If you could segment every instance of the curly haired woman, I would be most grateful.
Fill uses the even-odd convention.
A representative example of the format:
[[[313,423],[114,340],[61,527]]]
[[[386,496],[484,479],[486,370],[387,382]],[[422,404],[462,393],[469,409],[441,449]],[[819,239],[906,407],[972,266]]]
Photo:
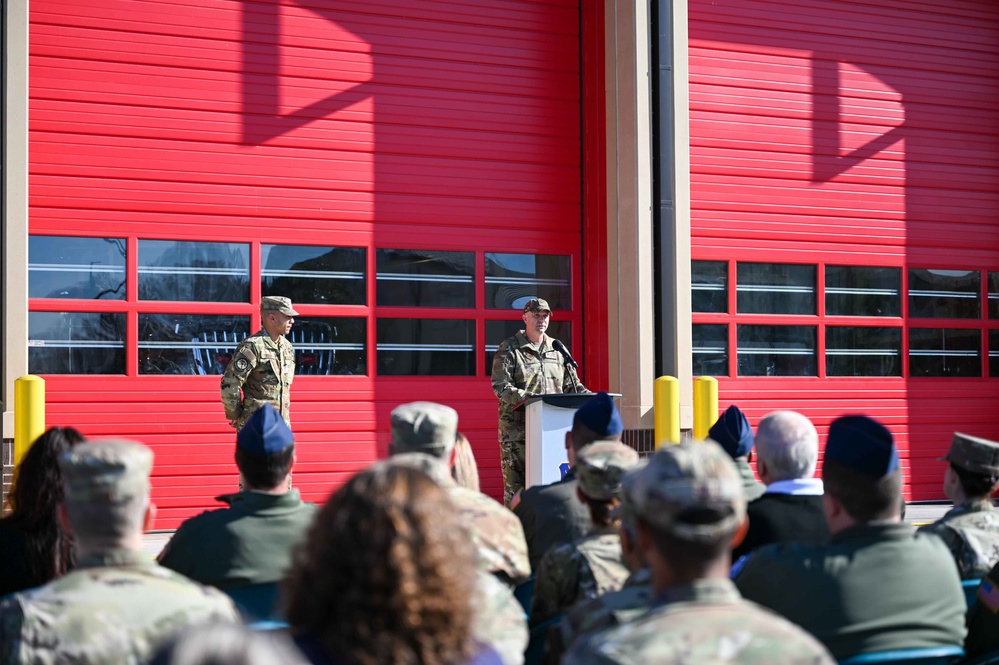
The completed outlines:
[[[476,643],[471,636],[472,614],[470,600],[475,595],[475,559],[468,537],[444,491],[420,470],[381,462],[355,476],[335,493],[318,514],[286,580],[287,617],[297,644],[313,664],[374,665],[492,665],[501,662],[495,652]]]

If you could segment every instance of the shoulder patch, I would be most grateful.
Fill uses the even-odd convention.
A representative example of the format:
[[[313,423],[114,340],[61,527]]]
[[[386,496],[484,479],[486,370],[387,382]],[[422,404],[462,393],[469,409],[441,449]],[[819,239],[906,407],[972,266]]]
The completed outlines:
[[[515,494],[510,503],[510,509],[513,510],[519,505],[522,499],[522,490],[518,490]]]
[[[977,592],[977,597],[980,602],[994,614],[999,612],[999,589],[993,581],[989,577],[985,577],[982,581]]]
[[[241,357],[236,360],[236,369],[241,371],[245,371],[249,367],[249,363],[247,359]]]

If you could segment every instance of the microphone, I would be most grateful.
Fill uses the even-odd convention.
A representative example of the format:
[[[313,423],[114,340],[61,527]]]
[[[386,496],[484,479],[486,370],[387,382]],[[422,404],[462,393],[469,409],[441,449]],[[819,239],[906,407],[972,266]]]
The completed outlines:
[[[574,369],[578,369],[578,364],[574,360],[565,345],[559,339],[554,339],[552,345],[554,349],[561,353],[564,358],[566,364],[571,365]]]

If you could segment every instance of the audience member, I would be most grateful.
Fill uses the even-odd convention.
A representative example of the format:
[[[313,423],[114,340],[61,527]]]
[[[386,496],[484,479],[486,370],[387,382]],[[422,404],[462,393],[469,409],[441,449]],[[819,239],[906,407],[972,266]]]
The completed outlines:
[[[216,623],[189,629],[182,633],[151,660],[149,665],[307,665],[307,661],[281,631],[253,631],[238,624]]]
[[[955,432],[947,455],[939,460],[949,462],[944,474],[944,493],[955,505],[939,520],[919,530],[940,536],[951,552],[963,579],[977,579],[988,573],[999,560],[999,514],[994,509],[991,498],[999,482],[999,443],[989,440]]]
[[[265,404],[254,412],[236,436],[235,461],[244,481],[244,491],[216,497],[229,507],[204,512],[183,522],[159,556],[160,564],[199,582],[227,590],[239,589],[254,585],[278,583],[290,566],[292,548],[302,541],[317,510],[315,505],[301,501],[299,489],[288,489],[288,479],[295,460],[294,436],[280,414],[271,404]]]
[[[751,554],[735,581],[745,597],[772,609],[804,627],[826,645],[837,659],[878,651],[963,644],[965,634],[964,617],[966,603],[954,561],[939,539],[900,522],[902,471],[891,433],[881,424],[865,416],[850,415],[835,420],[830,426],[824,464],[824,511],[831,535],[829,546],[789,543],[768,545]]]
[[[156,508],[150,501],[149,476],[153,460],[152,452],[141,444],[123,440],[101,440],[79,445],[63,454],[58,461],[65,480],[65,502],[59,513],[75,535],[79,554],[76,569],[40,588],[15,594],[0,602],[0,663],[73,663],[77,665],[146,662],[159,647],[185,626],[207,621],[239,619],[233,604],[222,592],[191,581],[154,563],[142,549],[142,532],[152,524]]]
[[[63,499],[63,478],[57,462],[60,455],[86,439],[74,428],[52,427],[37,438],[24,456],[19,466],[8,502],[12,510],[11,514],[0,521],[0,596],[42,585],[64,574],[73,567],[75,556],[73,536],[63,528],[58,518],[58,507]]]
[[[977,591],[975,601],[969,609],[966,619],[968,631],[964,646],[967,658],[972,659],[999,651],[999,563],[982,579]]]
[[[286,582],[288,605],[286,615],[297,644],[312,663],[359,665],[443,665],[499,663],[496,653],[475,643],[472,633],[476,562],[474,550],[447,494],[424,472],[402,465],[382,462],[362,471],[337,490],[318,514],[303,546],[296,551],[295,563]]]
[[[746,505],[742,480],[730,457],[712,441],[666,446],[660,449],[646,467],[624,477],[625,492],[637,515],[637,543],[650,567],[655,599],[651,610],[635,620],[578,641],[563,661],[571,664],[624,663],[666,665],[696,663],[747,663],[832,665],[833,661],[819,642],[789,622],[741,598],[728,577],[731,547],[744,523]]]
[[[587,506],[591,516],[592,528],[587,535],[570,543],[557,546],[546,553],[542,559],[538,570],[530,617],[532,625],[537,625],[564,613],[578,601],[620,589],[630,572],[624,562],[617,521],[611,516],[611,511],[617,506],[621,490],[621,479],[625,472],[637,464],[640,458],[635,450],[619,442],[601,441],[587,446],[577,456],[578,488],[578,499]]]
[[[765,492],[765,486],[757,480],[750,465],[754,443],[754,437],[752,428],[747,418],[736,405],[730,405],[709,430],[708,437],[718,443],[730,456],[734,460],[744,484],[747,501],[751,501],[760,497]]]
[[[745,539],[734,551],[734,557],[738,558],[766,544],[795,541],[824,545],[828,541],[829,533],[823,511],[823,485],[821,480],[814,477],[818,455],[818,434],[810,420],[801,414],[793,411],[776,411],[761,419],[756,434],[757,470],[766,487],[765,493],[748,504],[747,512],[749,525]]]
[[[518,492],[511,502],[511,508],[521,521],[527,542],[531,568],[536,571],[544,554],[554,546],[571,542],[586,535],[591,526],[589,511],[577,498],[576,457],[581,450],[595,441],[604,440],[619,441],[623,430],[621,418],[612,397],[605,392],[600,392],[583,404],[574,414],[572,429],[564,436],[569,469],[562,479],[553,483],[531,487]]]
[[[465,435],[459,432],[456,437],[455,454],[455,462],[452,470],[452,475],[457,485],[476,492],[480,492],[480,482],[477,464],[470,442]]]

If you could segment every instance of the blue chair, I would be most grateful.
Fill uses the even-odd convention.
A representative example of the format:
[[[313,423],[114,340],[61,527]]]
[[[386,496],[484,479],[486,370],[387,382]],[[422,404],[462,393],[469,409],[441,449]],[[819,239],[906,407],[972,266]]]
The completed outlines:
[[[851,657],[838,661],[840,665],[856,665],[882,663],[891,663],[897,665],[947,665],[958,662],[964,655],[964,649],[958,646],[942,646],[938,647],[931,647],[895,650],[863,654]]]
[[[981,578],[972,579],[962,580],[962,586],[964,590],[968,609],[976,602],[977,595],[977,591],[981,583]]]
[[[234,602],[246,622],[273,621],[284,621],[279,611],[278,598],[279,589],[277,583],[265,583],[223,590]]]
[[[527,648],[525,652],[524,665],[540,665],[544,655],[545,645],[549,629],[563,618],[563,615],[558,615],[547,620],[531,629],[530,634],[530,640]]]
[[[961,665],[999,665],[999,651],[994,651],[990,653],[984,654],[975,658],[971,658],[967,660],[961,661]]]
[[[282,621],[260,621],[246,624],[247,628],[254,631],[269,631],[284,630],[289,628],[288,624]]]

